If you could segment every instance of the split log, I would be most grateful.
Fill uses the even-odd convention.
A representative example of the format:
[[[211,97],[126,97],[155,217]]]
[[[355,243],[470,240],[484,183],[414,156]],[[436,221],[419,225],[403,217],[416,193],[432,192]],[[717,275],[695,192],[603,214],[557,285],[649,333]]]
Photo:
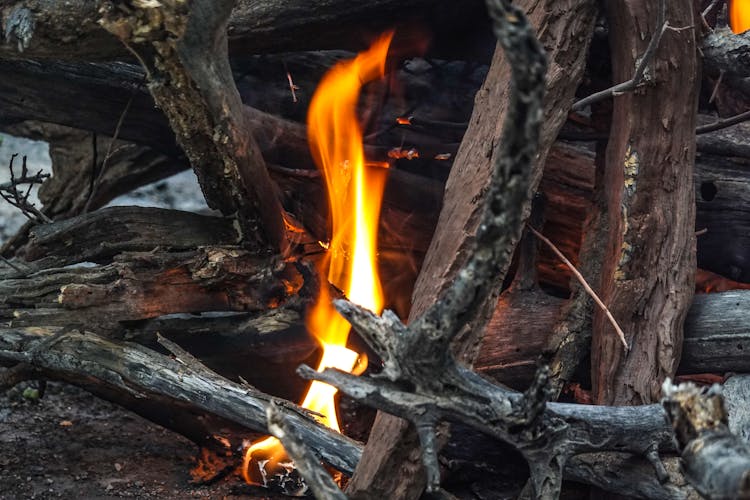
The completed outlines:
[[[501,127],[508,108],[510,69],[504,62],[506,58],[498,46],[485,84],[478,94],[469,127],[449,177],[438,226],[415,287],[410,318],[415,318],[427,310],[442,290],[452,282],[458,268],[467,258],[466,253],[472,242],[488,187],[493,163],[499,153],[495,149],[500,141]],[[542,131],[542,142],[529,186],[533,192],[540,179],[546,155],[567,115],[567,109],[583,72],[586,51],[593,29],[595,14],[595,2],[585,1],[557,2],[538,5],[534,2],[522,2],[518,4],[529,13],[537,30],[542,26],[542,43],[547,50],[551,68],[547,83],[548,96],[544,104],[545,125]],[[393,498],[416,498],[423,490],[424,473],[415,453],[416,439],[407,422],[382,414],[377,417],[366,451],[347,489],[354,498],[373,498],[377,496]],[[469,328],[478,335],[490,312],[485,310]],[[488,296],[483,308],[491,308],[497,298],[499,287]],[[464,343],[464,349],[473,354],[475,338]]]
[[[369,44],[368,36],[400,24],[407,26],[413,24],[435,34],[438,39],[433,50],[437,53],[463,53],[481,46],[492,37],[482,0],[471,0],[459,6],[444,0],[436,3],[423,0],[383,0],[350,2],[339,0],[320,1],[313,10],[304,0],[282,2],[239,0],[228,26],[230,50],[233,54],[249,54],[342,48],[361,50]],[[103,1],[74,0],[62,5],[50,4],[41,0],[5,2],[1,12],[3,23],[0,29],[0,38],[5,42],[0,48],[0,58],[14,57],[80,60],[130,59],[132,54],[98,24]],[[463,40],[459,47],[455,47],[455,40]],[[425,43],[415,36],[415,43]],[[477,19],[484,20],[477,26]]]

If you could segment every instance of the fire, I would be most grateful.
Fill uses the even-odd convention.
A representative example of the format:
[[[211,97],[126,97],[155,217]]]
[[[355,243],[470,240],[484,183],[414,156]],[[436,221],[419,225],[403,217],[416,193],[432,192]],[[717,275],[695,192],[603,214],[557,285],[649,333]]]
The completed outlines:
[[[368,50],[358,54],[356,58],[338,63],[325,75],[312,99],[308,113],[308,139],[312,155],[325,179],[331,215],[332,236],[327,248],[328,281],[344,292],[348,299],[377,313],[383,309],[383,294],[377,271],[377,227],[387,171],[383,166],[365,162],[362,140],[362,132],[357,115],[357,105],[362,85],[384,76],[385,60],[392,36],[390,31],[377,39]],[[317,370],[331,367],[346,371],[360,373],[366,366],[366,359],[346,346],[351,325],[332,307],[328,284],[323,284],[318,299],[307,319],[307,327],[320,343],[324,353]],[[311,384],[301,405],[317,414],[320,422],[340,432],[334,396],[337,391],[334,387],[316,381]],[[246,481],[252,482],[249,469],[251,461],[263,462],[260,472],[264,477],[270,460],[272,469],[286,458],[280,443],[272,436],[250,446],[246,452],[243,470]]]
[[[732,31],[737,34],[742,33],[750,29],[750,0],[731,0],[729,3],[729,20]]]

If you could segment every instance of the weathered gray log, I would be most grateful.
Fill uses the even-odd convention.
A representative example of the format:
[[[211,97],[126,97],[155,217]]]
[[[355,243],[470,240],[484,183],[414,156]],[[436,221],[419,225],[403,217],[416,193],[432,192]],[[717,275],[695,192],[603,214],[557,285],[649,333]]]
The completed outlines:
[[[747,327],[748,321],[747,313],[750,309],[750,291],[746,290],[710,294],[701,294],[695,296],[685,322],[685,339],[683,345],[683,354],[678,371],[682,373],[731,372],[750,372],[750,357],[747,353],[750,348],[750,328]]]
[[[4,362],[24,362],[52,375],[64,376],[85,386],[88,379],[94,378],[99,386],[109,386],[124,394],[143,399],[153,399],[168,409],[171,403],[216,415],[252,430],[266,432],[265,407],[273,398],[249,386],[232,382],[210,371],[188,354],[168,342],[162,342],[174,357],[164,356],[136,344],[108,341],[91,333],[59,328],[29,328],[9,329],[5,328],[0,331],[0,359]],[[307,444],[317,451],[324,461],[343,471],[351,472],[359,459],[360,449],[354,441],[319,424],[302,410],[290,403],[283,411],[289,424],[299,432]]]
[[[508,117],[512,107],[507,101],[511,91],[510,54],[503,53],[498,46],[487,79],[477,95],[473,114],[449,178],[437,233],[433,239],[413,294],[413,306],[409,317],[414,319],[431,307],[440,292],[451,285],[459,268],[466,260],[479,222],[483,200],[489,197],[489,180],[493,165],[506,141],[500,137],[504,117]],[[534,191],[541,177],[546,155],[567,115],[566,104],[571,102],[585,65],[585,55],[595,20],[595,3],[587,0],[565,2],[521,2],[517,4],[530,15],[534,26],[538,29],[549,58],[551,70],[548,76],[546,89],[549,93],[541,111],[545,117],[540,150],[536,153],[534,171],[530,173],[529,188]],[[371,436],[371,442],[348,488],[355,498],[378,495],[393,498],[416,498],[421,494],[424,478],[414,447],[415,438],[407,423],[383,414],[376,421]],[[500,291],[498,286],[486,297],[482,309],[468,329],[479,336]],[[477,343],[475,337],[463,340],[461,349],[471,358]],[[390,480],[374,482],[377,474]],[[527,203],[517,205],[527,211]],[[512,246],[504,248],[504,252],[512,252]]]
[[[728,499],[740,499],[750,497],[750,445],[731,432],[728,426],[728,417],[721,391],[718,385],[701,389],[687,382],[676,387],[667,380],[664,384],[664,395],[662,402],[674,428],[686,477],[695,488],[706,498],[711,500]]]

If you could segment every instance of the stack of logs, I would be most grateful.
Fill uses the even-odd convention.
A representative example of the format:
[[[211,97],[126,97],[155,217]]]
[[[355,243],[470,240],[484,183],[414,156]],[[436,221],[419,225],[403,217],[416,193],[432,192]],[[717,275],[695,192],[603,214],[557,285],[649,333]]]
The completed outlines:
[[[365,143],[367,157],[392,163],[384,200],[380,232],[381,273],[389,305],[401,318],[415,320],[448,288],[471,252],[508,108],[510,67],[494,40],[483,2],[405,1],[325,2],[307,19],[296,17],[307,2],[239,1],[229,18],[233,2],[161,1],[174,24],[139,14],[138,2],[65,2],[66,7],[34,0],[7,3],[1,9],[0,84],[0,131],[49,141],[54,174],[39,190],[46,222],[31,221],[0,249],[0,362],[10,367],[0,374],[0,387],[39,377],[67,381],[126,407],[219,453],[234,453],[244,437],[266,431],[265,406],[275,397],[297,400],[303,383],[293,372],[300,363],[312,364],[320,353],[304,329],[304,314],[320,282],[314,270],[327,234],[325,187],[311,160],[303,120],[315,83],[332,63],[363,47],[367,40],[354,35],[401,23],[391,67],[399,92],[385,84],[369,86],[362,101],[378,117],[368,120]],[[750,49],[750,36],[735,37],[726,30],[666,30],[652,67],[660,79],[643,81],[634,93],[592,104],[587,115],[570,111],[576,99],[628,79],[650,40],[621,19],[647,18],[649,37],[661,29],[657,8],[644,0],[607,1],[609,30],[596,29],[598,3],[591,0],[513,2],[526,11],[548,56],[544,121],[529,181],[540,202],[517,208],[591,279],[623,326],[634,349],[627,358],[564,264],[526,233],[505,271],[456,345],[456,352],[479,372],[520,391],[532,384],[541,352],[552,362],[551,386],[559,392],[570,381],[593,387],[595,401],[604,405],[653,403],[664,376],[750,371],[749,291],[690,295],[697,266],[739,282],[750,283],[750,181],[747,125],[724,128],[702,126],[741,109],[750,68],[732,59],[737,44]],[[347,473],[362,469],[349,486],[352,496],[415,497],[427,481],[412,453],[417,440],[403,421],[381,414],[372,429],[382,445],[376,450],[323,428],[290,403],[280,410],[323,461]],[[606,489],[661,499],[691,493],[675,467],[668,483],[659,468],[596,449],[568,460],[564,476]],[[213,215],[134,207],[105,207],[113,198],[193,166]],[[661,406],[649,405],[611,439],[646,428],[663,453],[675,452]],[[671,29],[702,25],[689,0],[662,1]],[[427,30],[434,34],[428,54],[413,58]],[[633,297],[664,294],[665,288],[674,294],[633,306]],[[631,362],[645,366],[622,392]],[[698,44],[703,48],[703,82],[696,75]],[[469,443],[477,432],[458,426],[453,431]],[[655,276],[620,277],[640,266]],[[665,285],[654,269],[672,269]],[[449,441],[444,453],[464,461]],[[609,40],[613,60],[598,47]],[[505,460],[487,452],[484,462]],[[586,358],[594,330],[591,362]],[[620,254],[627,244],[640,249]]]

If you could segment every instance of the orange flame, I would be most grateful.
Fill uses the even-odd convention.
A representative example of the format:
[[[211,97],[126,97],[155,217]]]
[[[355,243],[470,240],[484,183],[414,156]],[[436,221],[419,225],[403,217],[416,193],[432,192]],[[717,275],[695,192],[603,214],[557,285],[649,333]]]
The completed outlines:
[[[750,29],[750,0],[730,0],[729,5],[729,21],[732,31],[736,34],[742,33]]]
[[[362,85],[384,76],[387,51],[393,34],[389,32],[380,37],[370,48],[353,59],[338,63],[325,75],[312,99],[308,113],[308,139],[312,155],[325,178],[331,214],[332,236],[327,252],[328,281],[344,292],[348,299],[377,313],[383,309],[383,294],[377,271],[377,227],[387,170],[378,165],[365,163],[362,141],[362,132],[357,116],[357,104]],[[321,344],[324,352],[317,371],[330,367],[361,373],[366,367],[366,358],[345,347],[351,326],[332,306],[328,285],[323,284],[317,301],[307,319],[307,327]],[[340,432],[334,397],[337,391],[334,387],[314,380],[301,405],[319,415],[319,422]],[[246,452],[243,470],[246,481],[251,482],[248,465],[259,457],[277,464],[286,457],[276,438],[270,437],[250,446]]]

